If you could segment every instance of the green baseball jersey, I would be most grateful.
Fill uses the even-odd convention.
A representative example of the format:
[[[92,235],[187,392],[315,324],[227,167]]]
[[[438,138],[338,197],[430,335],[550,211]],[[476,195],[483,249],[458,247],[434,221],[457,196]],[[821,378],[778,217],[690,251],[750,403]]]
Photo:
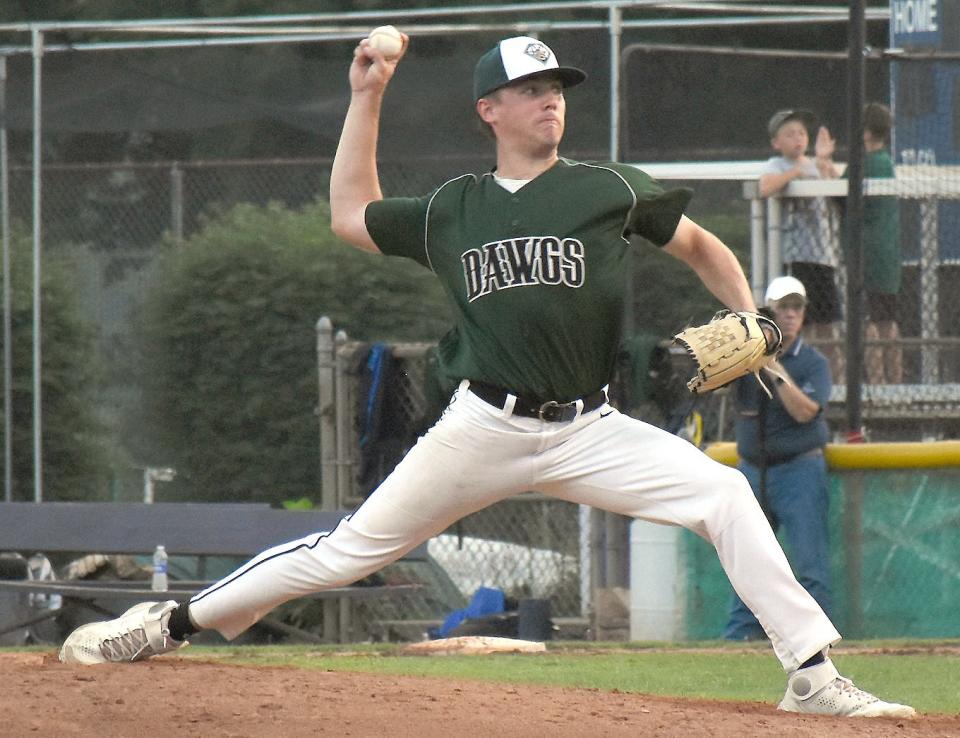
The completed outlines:
[[[435,272],[457,306],[457,326],[440,343],[440,357],[445,373],[455,380],[466,378],[498,385],[526,398],[567,402],[597,390],[609,382],[618,351],[627,291],[629,235],[637,234],[661,247],[671,239],[692,194],[689,190],[665,191],[658,182],[634,167],[613,163],[584,163],[563,159],[513,194],[498,184],[491,173],[479,177],[469,174],[448,181],[426,197],[390,198],[368,204],[365,225],[382,253],[412,258]]]

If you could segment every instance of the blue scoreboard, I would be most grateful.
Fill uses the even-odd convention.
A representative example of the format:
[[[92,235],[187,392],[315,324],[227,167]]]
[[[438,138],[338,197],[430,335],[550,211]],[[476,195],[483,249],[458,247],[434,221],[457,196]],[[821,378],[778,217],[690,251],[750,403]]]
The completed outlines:
[[[893,138],[893,155],[898,165],[960,165],[960,59],[923,59],[922,54],[960,51],[960,3],[956,0],[890,0],[890,45],[892,49],[914,53],[906,58],[894,61],[891,66],[891,97],[895,123]],[[956,201],[942,200],[939,207],[940,260],[960,260],[960,204]],[[916,252],[911,246],[912,239],[907,239],[904,244],[908,257],[916,258]],[[956,186],[960,190],[960,177]]]

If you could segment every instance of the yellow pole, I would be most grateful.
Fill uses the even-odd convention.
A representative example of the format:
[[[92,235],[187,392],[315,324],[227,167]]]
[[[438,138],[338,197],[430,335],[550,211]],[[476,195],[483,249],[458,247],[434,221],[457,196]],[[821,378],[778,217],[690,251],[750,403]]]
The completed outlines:
[[[960,440],[930,442],[873,443],[855,444],[827,444],[824,455],[830,469],[907,469],[949,467],[960,467]],[[736,466],[739,460],[735,442],[713,443],[704,451],[713,459],[729,466]]]

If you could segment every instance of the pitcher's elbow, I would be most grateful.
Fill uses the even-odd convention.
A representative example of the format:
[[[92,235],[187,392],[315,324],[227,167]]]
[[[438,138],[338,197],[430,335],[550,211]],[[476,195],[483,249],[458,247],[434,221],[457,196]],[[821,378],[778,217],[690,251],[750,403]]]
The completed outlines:
[[[357,224],[353,219],[341,217],[331,217],[331,229],[335,236],[341,240],[351,245],[361,248],[365,248],[366,237],[366,232],[364,228],[359,228]]]
[[[335,235],[342,240],[348,240],[349,229],[348,228],[348,221],[335,211],[331,211],[331,229],[334,234]]]

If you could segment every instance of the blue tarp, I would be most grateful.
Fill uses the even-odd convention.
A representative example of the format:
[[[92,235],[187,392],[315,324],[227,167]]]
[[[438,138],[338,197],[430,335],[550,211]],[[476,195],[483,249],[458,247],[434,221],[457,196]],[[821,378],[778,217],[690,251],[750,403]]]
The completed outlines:
[[[480,587],[474,594],[466,608],[452,612],[445,619],[439,628],[429,631],[429,635],[433,638],[445,638],[465,620],[479,618],[504,612],[505,600],[504,592],[498,589]]]

